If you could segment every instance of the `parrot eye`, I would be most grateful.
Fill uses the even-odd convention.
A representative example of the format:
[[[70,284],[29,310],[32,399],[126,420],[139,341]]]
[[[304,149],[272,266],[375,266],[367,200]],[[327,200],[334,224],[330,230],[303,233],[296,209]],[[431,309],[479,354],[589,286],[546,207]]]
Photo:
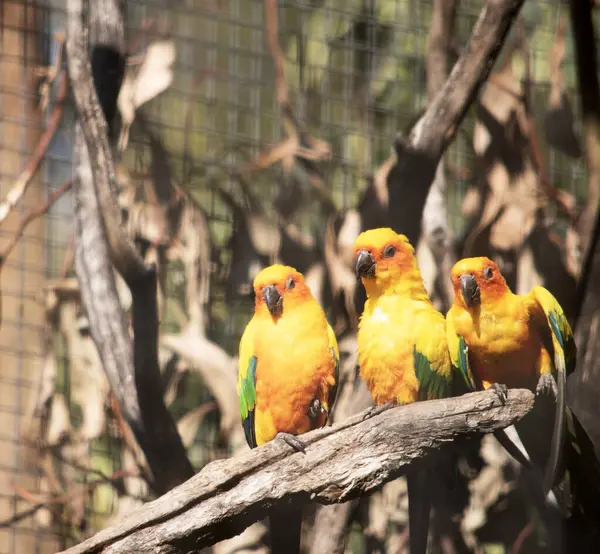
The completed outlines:
[[[493,272],[491,268],[490,267],[486,267],[483,272],[483,277],[487,280],[491,279],[493,275]]]
[[[295,282],[293,278],[291,277],[289,277],[286,282],[286,289],[290,290],[295,288]]]
[[[383,257],[386,258],[390,258],[394,256],[396,252],[396,248],[392,245],[388,245],[384,250],[383,253]]]

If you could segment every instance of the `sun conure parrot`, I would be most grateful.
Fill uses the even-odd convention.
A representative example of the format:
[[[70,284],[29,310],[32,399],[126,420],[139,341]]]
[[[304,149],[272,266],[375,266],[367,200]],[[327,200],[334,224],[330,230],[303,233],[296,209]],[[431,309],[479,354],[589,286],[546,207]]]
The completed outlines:
[[[242,423],[248,445],[253,448],[279,437],[295,449],[302,451],[305,447],[295,436],[323,426],[327,423],[336,396],[339,368],[339,352],[335,335],[324,314],[305,282],[303,275],[291,267],[276,264],[263,269],[256,277],[253,284],[255,295],[255,313],[246,328],[240,341],[238,387]],[[271,549],[275,554],[299,552],[302,515],[301,509],[289,508],[270,514]]]
[[[356,239],[354,247],[356,275],[362,280],[367,297],[357,333],[359,371],[378,406],[390,403],[407,404],[417,401],[447,397],[452,394],[453,369],[446,341],[445,318],[433,306],[425,288],[413,249],[405,236],[398,234],[388,227],[364,231]],[[422,554],[426,553],[431,503],[426,470],[408,472],[406,477],[409,499],[409,534],[411,554]]]
[[[568,485],[573,495],[572,510],[590,521],[600,521],[600,466],[594,452],[593,444],[572,412],[566,405],[566,377],[574,370],[576,362],[576,348],[571,328],[560,305],[551,293],[539,285],[526,295],[518,295],[511,292],[496,264],[486,257],[463,259],[456,263],[451,273],[455,294],[454,302],[446,317],[447,334],[451,357],[471,390],[495,388],[502,397],[505,388],[526,388],[538,394],[550,395],[550,410],[542,403],[538,411],[538,399],[531,413],[514,425],[534,467],[545,467],[543,483],[545,493],[563,481],[565,467],[569,474]],[[563,494],[558,489],[557,498]]]

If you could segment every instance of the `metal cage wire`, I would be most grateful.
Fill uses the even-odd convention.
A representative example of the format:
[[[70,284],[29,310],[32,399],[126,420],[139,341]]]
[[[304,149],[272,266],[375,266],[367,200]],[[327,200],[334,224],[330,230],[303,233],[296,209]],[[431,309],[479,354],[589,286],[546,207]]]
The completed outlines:
[[[129,42],[140,34],[142,47],[164,33],[175,41],[177,52],[172,85],[140,110],[149,127],[162,140],[167,151],[174,182],[189,189],[207,213],[212,236],[226,261],[232,214],[207,186],[207,172],[218,173],[222,185],[238,194],[237,185],[228,173],[260,150],[282,138],[281,119],[275,96],[272,61],[265,43],[262,0],[139,0],[127,3],[127,34]],[[286,75],[298,116],[316,136],[331,143],[333,158],[327,169],[327,183],[339,208],[354,206],[367,174],[387,157],[392,139],[426,104],[425,56],[432,0],[336,1],[309,2],[289,0],[279,3],[280,39],[287,60]],[[73,198],[68,193],[42,218],[30,225],[7,261],[2,274],[2,326],[0,332],[0,518],[4,522],[36,503],[40,493],[39,469],[27,457],[28,445],[23,442],[22,425],[38,383],[47,330],[40,294],[47,280],[59,276],[72,231]],[[47,125],[52,103],[42,112],[33,69],[54,62],[58,47],[53,35],[65,29],[65,0],[4,0],[0,7],[0,196],[4,198],[26,165]],[[57,516],[50,527],[31,516],[0,528],[0,554],[55,552],[105,522],[113,509],[95,493],[85,495],[86,529],[73,530]],[[41,169],[17,210],[0,228],[0,242],[7,241],[25,210],[44,204],[50,193],[70,178],[75,116],[67,101],[62,121],[43,159]],[[540,0],[526,3],[524,14],[527,29],[536,34],[532,49],[536,119],[541,120],[547,90],[547,55],[562,7],[559,1]],[[209,332],[232,354],[248,316],[248,304],[232,309],[223,308],[223,288],[219,278],[212,278],[213,314],[218,322]],[[560,154],[549,154],[552,181],[581,198],[585,195],[585,173],[581,164],[568,163]],[[254,175],[251,182],[269,215],[274,216],[273,199],[285,184],[281,170],[272,168]],[[107,432],[105,438],[91,443],[92,456],[104,470],[117,471],[120,467],[118,432]],[[147,173],[150,163],[149,142],[134,128],[123,160],[132,172]],[[470,0],[461,2],[456,21],[457,43],[464,44],[483,2]],[[454,177],[446,191],[452,226],[457,232],[461,225],[460,204],[466,183]],[[181,412],[211,399],[200,380],[192,378],[183,386]],[[463,166],[470,162],[473,152],[464,136],[459,136],[446,157],[452,165]],[[220,455],[217,432],[206,432],[197,466]],[[68,400],[71,386],[68,361],[63,354],[57,374],[58,385]],[[309,208],[297,217],[303,228],[318,235],[323,224]],[[572,50],[564,67],[570,87],[575,83]],[[69,402],[70,416],[76,426],[79,408]],[[181,294],[178,282],[169,282],[169,295]],[[158,23],[152,30],[145,25],[149,20]],[[471,116],[464,127],[472,128]]]

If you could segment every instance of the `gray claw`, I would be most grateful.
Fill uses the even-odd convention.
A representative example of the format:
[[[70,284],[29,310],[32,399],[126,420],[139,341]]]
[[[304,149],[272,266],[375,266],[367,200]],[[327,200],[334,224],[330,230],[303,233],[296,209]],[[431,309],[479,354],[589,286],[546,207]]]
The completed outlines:
[[[490,388],[494,391],[503,405],[506,403],[507,397],[507,389],[506,385],[497,383],[493,383]]]
[[[300,452],[306,454],[305,446],[303,442],[293,435],[286,433],[281,432],[276,435],[276,437],[282,440],[297,452]]]
[[[319,399],[315,398],[309,407],[308,412],[309,418],[314,421],[319,415],[327,413]]]
[[[393,402],[389,402],[379,406],[373,406],[368,409],[364,414],[363,421],[370,418],[375,416],[397,405],[397,403]]]
[[[556,381],[551,374],[545,374],[541,375],[538,381],[536,389],[536,395],[540,395],[544,394],[556,398],[558,394],[558,389]]]

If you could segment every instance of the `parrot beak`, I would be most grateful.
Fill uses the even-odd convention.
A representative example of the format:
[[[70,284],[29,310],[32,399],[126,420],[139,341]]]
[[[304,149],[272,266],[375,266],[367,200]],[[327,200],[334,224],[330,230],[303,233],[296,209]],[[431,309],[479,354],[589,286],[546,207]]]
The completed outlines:
[[[269,285],[262,288],[263,295],[268,309],[272,316],[276,317],[281,316],[283,309],[283,299],[282,297],[274,285]]]
[[[480,290],[476,280],[474,276],[470,274],[462,274],[459,279],[460,288],[462,296],[466,304],[469,308],[475,305],[480,305]]]
[[[360,250],[358,251],[355,263],[355,268],[357,280],[360,280],[361,277],[368,278],[373,278],[375,274],[375,261],[372,255],[368,251],[364,250]]]

